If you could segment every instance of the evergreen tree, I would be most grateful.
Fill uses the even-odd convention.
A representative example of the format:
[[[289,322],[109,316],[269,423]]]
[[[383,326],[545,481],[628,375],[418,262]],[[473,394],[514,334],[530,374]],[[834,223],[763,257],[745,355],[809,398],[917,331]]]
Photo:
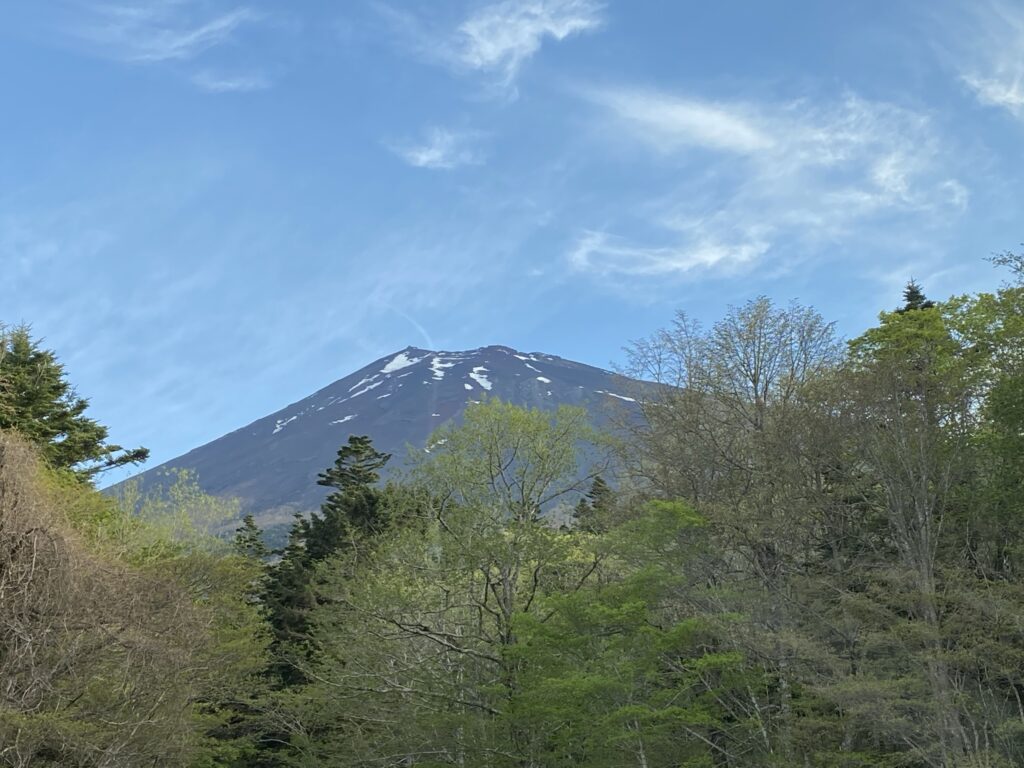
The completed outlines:
[[[379,452],[373,448],[371,439],[367,436],[353,436],[349,437],[348,444],[340,448],[334,466],[319,475],[318,485],[336,488],[339,493],[351,488],[372,486],[380,480],[379,470],[385,466],[392,455]]]
[[[911,279],[907,284],[903,292],[904,306],[896,311],[900,314],[915,310],[928,309],[935,307],[935,302],[927,299],[920,286],[915,280]]]
[[[149,456],[146,448],[125,449],[107,442],[108,429],[85,414],[89,400],[79,397],[67,379],[63,366],[52,351],[41,349],[38,341],[33,339],[26,325],[10,328],[0,326],[0,429],[15,430],[36,445],[49,465],[56,469],[69,470],[82,479],[90,479],[99,473],[115,467],[143,462]]]
[[[234,551],[243,556],[258,560],[262,560],[270,555],[270,551],[263,539],[263,532],[256,524],[252,514],[246,514],[243,518],[242,525],[237,528],[233,544]]]
[[[320,515],[313,515],[307,525],[305,541],[307,552],[311,558],[318,560],[330,555],[340,547],[342,541],[356,535],[373,535],[381,532],[387,523],[382,507],[380,492],[376,487],[380,479],[379,471],[390,461],[391,455],[374,450],[369,436],[350,436],[348,443],[339,449],[334,466],[319,475],[318,484],[335,489],[322,504]]]
[[[322,504],[320,511],[305,518],[297,514],[279,563],[271,570],[264,598],[274,636],[274,649],[279,660],[276,669],[277,677],[288,686],[305,681],[299,664],[308,656],[309,612],[315,604],[312,582],[317,564],[337,552],[354,549],[363,541],[379,534],[387,528],[389,518],[385,493],[375,485],[380,481],[379,470],[385,466],[391,455],[375,451],[368,436],[351,436],[346,444],[340,448],[334,466],[320,474],[318,483],[335,489]]]
[[[614,499],[614,492],[599,474],[593,481],[590,490],[579,501],[574,509],[573,515],[575,526],[578,530],[593,533],[599,533],[607,529],[609,521],[608,517],[612,510]]]

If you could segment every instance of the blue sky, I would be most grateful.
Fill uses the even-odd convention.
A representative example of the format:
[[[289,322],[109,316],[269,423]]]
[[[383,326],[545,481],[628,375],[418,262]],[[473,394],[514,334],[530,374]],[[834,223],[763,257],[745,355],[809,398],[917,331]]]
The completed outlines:
[[[0,9],[0,321],[28,321],[66,363],[71,377],[118,442],[150,446],[154,465],[288,404],[378,357],[407,345],[456,350],[498,343],[606,366],[623,360],[622,346],[669,323],[677,308],[711,322],[730,305],[760,294],[812,304],[850,336],[898,302],[901,285],[912,275],[935,297],[995,287],[1001,278],[983,259],[1024,241],[1024,10],[1020,2],[899,2],[580,0],[265,2],[258,0],[22,0]]]

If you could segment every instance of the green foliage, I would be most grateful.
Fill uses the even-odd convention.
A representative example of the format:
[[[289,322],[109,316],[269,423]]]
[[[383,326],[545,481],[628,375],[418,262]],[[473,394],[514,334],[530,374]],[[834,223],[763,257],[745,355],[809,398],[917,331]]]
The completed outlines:
[[[900,313],[904,313],[915,310],[928,309],[935,307],[935,302],[927,299],[920,286],[915,280],[910,280],[903,291],[904,306],[896,311]]]
[[[42,469],[22,446],[8,437],[0,440],[0,579],[0,671],[6,684],[0,699],[0,765],[183,766],[218,764],[214,756],[247,750],[247,735],[230,732],[241,702],[252,699],[265,661],[266,638],[258,608],[247,602],[245,590],[255,571],[246,559],[226,555],[219,543],[192,537],[176,541],[166,540],[167,530],[153,514],[145,521],[69,475]]]
[[[263,561],[270,555],[270,551],[263,539],[263,533],[256,523],[252,514],[246,514],[243,518],[242,523],[236,530],[233,542],[233,548],[236,553],[254,560]]]
[[[388,456],[353,436],[318,481],[333,490],[318,514],[296,520],[287,546],[273,564],[253,518],[244,517],[232,544],[218,536],[239,508],[204,496],[185,473],[160,496],[145,498],[129,485],[119,507],[64,472],[45,475],[41,497],[13,488],[0,444],[0,712],[0,764],[77,765],[308,766],[746,768],[1006,768],[1024,764],[1024,296],[1020,255],[996,257],[1016,278],[996,292],[932,302],[912,280],[897,308],[843,348],[817,312],[760,298],[733,309],[706,331],[686,318],[633,348],[635,372],[655,380],[639,402],[646,418],[620,453],[629,474],[614,491],[605,481],[613,441],[593,432],[582,409],[526,410],[493,399],[468,407],[463,422],[439,429],[402,482],[377,487]],[[48,566],[21,580],[34,563],[30,550]],[[8,585],[28,586],[5,604]],[[33,673],[64,664],[41,683]],[[45,498],[46,515],[23,499]]]
[[[609,519],[615,512],[615,494],[599,474],[593,481],[587,494],[580,499],[573,511],[573,518],[575,526],[578,530],[594,533],[602,532],[609,525]]]
[[[453,502],[474,509],[486,508],[501,517],[525,523],[536,521],[541,512],[557,504],[568,504],[606,467],[608,442],[590,427],[586,410],[562,405],[554,413],[537,409],[523,409],[495,398],[467,407],[462,424],[442,426],[428,441],[429,453],[419,457],[416,481],[428,487],[440,497],[451,497]],[[586,445],[594,455],[593,466],[581,477],[579,473],[579,459]]]
[[[380,479],[379,470],[385,467],[391,456],[374,450],[369,436],[349,436],[348,443],[339,449],[335,465],[319,475],[318,484],[336,489],[337,494],[354,488],[374,486]]]
[[[115,467],[143,462],[148,456],[148,449],[140,448],[127,450],[107,442],[108,429],[85,414],[89,401],[78,396],[67,379],[63,366],[52,351],[41,348],[38,341],[32,338],[28,326],[9,328],[0,325],[0,429],[15,430],[35,445],[52,468],[69,470],[81,479],[89,479],[102,472]]]
[[[305,517],[297,515],[279,562],[269,570],[263,598],[274,635],[275,675],[283,685],[297,685],[307,680],[302,668],[311,651],[308,616],[316,604],[312,581],[317,564],[338,552],[360,552],[389,529],[397,491],[378,489],[379,472],[391,457],[373,449],[370,439],[364,436],[353,436],[339,450],[335,465],[320,475],[319,484],[334,488],[317,513]]]
[[[653,502],[627,523],[609,531],[602,577],[579,590],[547,598],[544,613],[523,622],[524,639],[520,653],[524,668],[522,691],[514,710],[524,729],[535,735],[534,752],[538,764],[555,766],[712,765],[735,754],[758,754],[756,719],[747,711],[748,687],[758,685],[760,672],[726,638],[736,617],[700,608],[685,575],[707,545],[705,521],[684,503]]]
[[[530,617],[538,617],[547,597],[579,589],[597,574],[602,556],[571,535],[555,530],[540,514],[548,505],[577,496],[596,473],[578,473],[576,448],[594,436],[579,409],[562,409],[555,413],[525,410],[493,400],[468,408],[462,425],[446,427],[432,438],[429,451],[411,475],[417,504],[369,553],[345,550],[322,562],[317,592],[320,598],[310,617],[317,648],[313,681],[296,703],[307,732],[292,742],[310,753],[310,763],[368,766],[381,754],[418,765],[515,765],[517,758],[501,756],[532,751],[530,730],[515,712],[523,684],[522,628]]]

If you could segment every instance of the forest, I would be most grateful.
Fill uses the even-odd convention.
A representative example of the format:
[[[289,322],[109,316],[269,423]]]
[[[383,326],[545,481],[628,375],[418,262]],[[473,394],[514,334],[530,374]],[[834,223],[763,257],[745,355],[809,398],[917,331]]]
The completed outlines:
[[[389,460],[366,436],[351,436],[319,479],[331,492],[319,513],[296,518],[285,547],[272,553],[251,516],[239,520],[238,502],[204,496],[187,472],[159,496],[130,489],[116,497],[97,490],[104,470],[139,462],[147,452],[111,445],[58,359],[20,325],[0,332],[0,767],[170,767],[557,768],[572,766],[656,768],[1007,768],[1024,765],[1024,253],[993,257],[1005,281],[997,291],[933,300],[913,281],[873,327],[846,341],[816,309],[754,297],[705,327],[681,311],[672,325],[628,345],[622,373],[647,383],[635,393],[641,414],[612,414],[617,428],[598,433],[582,409],[527,410],[493,399],[469,406],[461,423],[442,426],[406,472],[380,480]]]

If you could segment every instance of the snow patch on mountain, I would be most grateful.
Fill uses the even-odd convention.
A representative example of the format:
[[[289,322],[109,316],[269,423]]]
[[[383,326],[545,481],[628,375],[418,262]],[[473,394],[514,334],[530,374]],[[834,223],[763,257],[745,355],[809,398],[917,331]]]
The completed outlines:
[[[421,361],[424,357],[414,358],[410,358],[405,351],[399,353],[380,370],[380,373],[389,374],[411,366]]]
[[[282,430],[290,423],[294,421],[298,418],[298,414],[285,419],[276,421],[274,430],[272,434],[277,434]]]
[[[602,394],[628,402],[636,402],[635,398],[625,396],[611,392],[606,391],[602,390],[595,390],[598,394]]]
[[[444,377],[444,369],[454,367],[456,361],[446,361],[444,357],[436,356],[432,359],[430,366],[434,380],[442,380]]]
[[[543,376],[538,376],[537,375],[536,380],[546,384],[550,384],[552,380]]]
[[[487,368],[483,366],[475,366],[469,376],[475,381],[484,389],[488,391],[492,389],[492,384],[482,372],[488,372]]]
[[[341,424],[356,418],[358,414],[350,414],[340,419],[336,420],[330,422],[330,424]]]
[[[360,387],[365,384],[372,382],[373,380],[377,378],[378,374],[375,373],[368,377],[362,379],[354,385],[350,387],[348,391],[350,392]]]
[[[351,399],[359,396],[367,392],[384,383],[383,381],[376,381],[367,385],[367,386],[351,395]]]

